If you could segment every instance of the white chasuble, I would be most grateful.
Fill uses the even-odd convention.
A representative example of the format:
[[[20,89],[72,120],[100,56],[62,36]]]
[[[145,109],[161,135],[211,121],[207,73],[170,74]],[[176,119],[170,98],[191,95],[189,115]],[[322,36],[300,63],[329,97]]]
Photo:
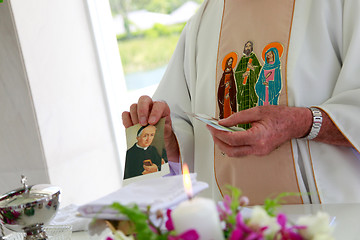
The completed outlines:
[[[294,8],[294,0],[289,1],[277,0],[268,1],[264,0],[225,0],[219,43],[216,75],[217,113],[216,117],[225,118],[236,112],[257,106],[270,105],[287,105],[286,70],[287,53]],[[270,196],[274,197],[283,192],[299,193],[300,191],[297,179],[295,165],[291,147],[290,141],[283,144],[269,155],[264,157],[250,156],[235,158],[228,157],[215,146],[215,177],[219,188],[223,195],[226,185],[236,186],[251,200],[251,204],[263,204],[265,199]],[[302,199],[300,195],[287,198],[286,203],[302,203]],[[247,129],[252,127],[248,124],[239,125]],[[233,102],[237,105],[236,109],[232,108]],[[236,91],[236,95],[231,93]]]
[[[295,203],[345,203],[360,202],[360,126],[359,122],[360,116],[360,69],[357,64],[360,51],[360,1],[354,0],[205,0],[198,11],[186,25],[173,56],[154,96],[154,100],[164,100],[169,104],[171,111],[172,126],[179,144],[181,162],[189,165],[191,171],[197,173],[197,180],[208,182],[209,188],[201,194],[219,201],[225,184],[231,184],[240,188],[250,198],[251,204],[263,203],[264,198],[274,196],[280,192],[298,192],[310,194],[285,200]],[[336,126],[350,142],[353,147],[345,147],[294,138],[266,157],[249,157],[234,159],[222,155],[215,145],[205,124],[187,116],[184,112],[202,113],[217,118],[225,117],[239,111],[252,107],[266,104],[305,107],[315,106],[324,110],[330,117]],[[249,128],[249,124],[240,127]]]

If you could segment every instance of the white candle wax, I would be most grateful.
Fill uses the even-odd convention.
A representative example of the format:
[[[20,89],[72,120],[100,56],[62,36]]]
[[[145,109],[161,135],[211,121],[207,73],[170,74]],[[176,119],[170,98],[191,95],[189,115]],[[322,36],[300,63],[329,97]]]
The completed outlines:
[[[224,239],[217,210],[214,201],[204,198],[195,198],[188,201],[183,202],[176,208],[172,211],[171,215],[175,230],[176,230],[177,234],[180,234],[188,230],[192,229],[196,230],[200,237],[200,240],[222,240]]]

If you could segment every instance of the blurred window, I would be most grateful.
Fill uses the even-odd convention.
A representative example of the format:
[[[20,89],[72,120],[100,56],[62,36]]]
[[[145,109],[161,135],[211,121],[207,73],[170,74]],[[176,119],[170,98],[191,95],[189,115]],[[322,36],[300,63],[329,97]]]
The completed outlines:
[[[136,101],[138,97],[145,94],[151,96],[155,90],[163,75],[167,65],[175,48],[181,32],[186,23],[189,19],[196,11],[203,0],[109,0],[113,17],[114,29],[117,35],[117,40],[125,76],[126,86],[130,98]]]

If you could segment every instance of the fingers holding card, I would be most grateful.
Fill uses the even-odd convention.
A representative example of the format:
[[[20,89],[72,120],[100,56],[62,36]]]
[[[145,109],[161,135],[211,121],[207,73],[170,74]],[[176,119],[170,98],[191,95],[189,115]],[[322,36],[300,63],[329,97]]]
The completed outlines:
[[[243,128],[234,126],[235,127],[226,127],[219,124],[217,119],[211,117],[204,114],[186,113],[186,114],[211,126],[219,130],[231,132],[240,131],[246,131]]]

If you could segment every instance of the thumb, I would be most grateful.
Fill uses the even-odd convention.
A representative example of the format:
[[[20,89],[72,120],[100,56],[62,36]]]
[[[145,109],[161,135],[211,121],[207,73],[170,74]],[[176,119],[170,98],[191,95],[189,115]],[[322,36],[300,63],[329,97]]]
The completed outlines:
[[[233,114],[227,118],[219,120],[219,124],[224,126],[229,127],[234,126],[238,124],[245,124],[253,122],[258,120],[259,117],[256,110],[254,108],[250,108],[250,109],[243,110],[239,112]]]
[[[220,125],[228,127],[234,126],[238,124],[238,117],[235,115],[238,115],[238,113],[235,113],[228,117],[220,120],[218,122]]]

